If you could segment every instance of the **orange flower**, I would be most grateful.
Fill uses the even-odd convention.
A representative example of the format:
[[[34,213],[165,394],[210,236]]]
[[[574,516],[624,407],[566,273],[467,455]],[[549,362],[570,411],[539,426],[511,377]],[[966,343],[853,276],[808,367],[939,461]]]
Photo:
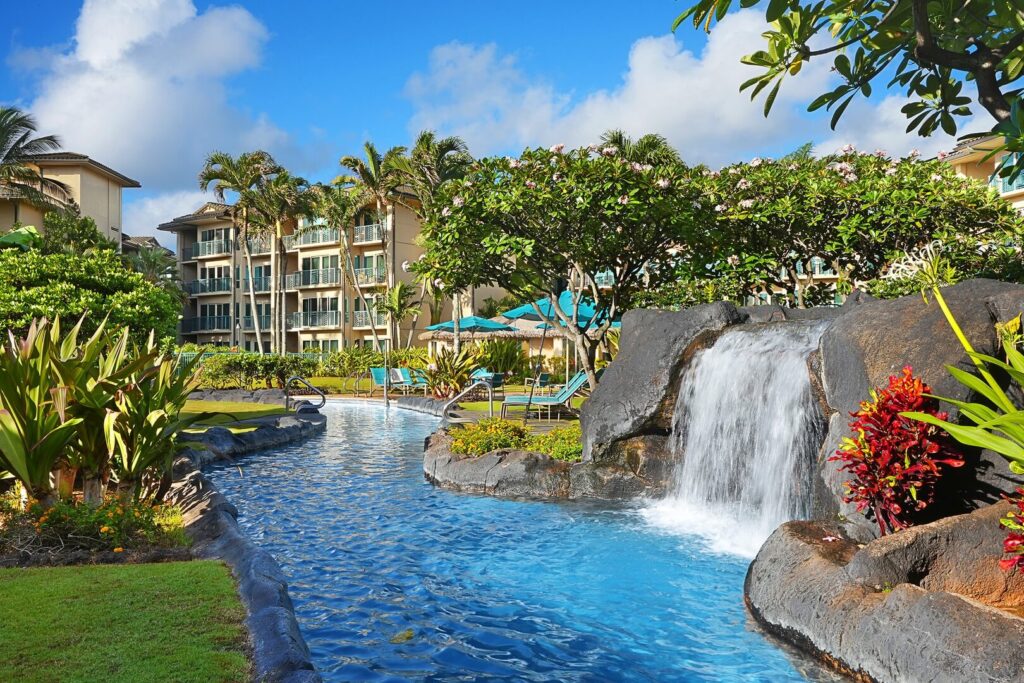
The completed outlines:
[[[115,547],[113,550],[114,553],[120,553],[124,551],[123,547]]]
[[[106,533],[110,531],[110,529],[108,526],[104,526],[100,528],[100,533]]]

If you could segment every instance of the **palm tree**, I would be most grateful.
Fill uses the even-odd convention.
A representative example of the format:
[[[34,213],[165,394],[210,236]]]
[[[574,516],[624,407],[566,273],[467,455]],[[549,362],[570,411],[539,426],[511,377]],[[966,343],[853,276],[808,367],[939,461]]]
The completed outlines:
[[[405,185],[411,188],[418,202],[407,205],[424,221],[433,216],[434,201],[441,186],[448,181],[464,178],[473,160],[468,151],[467,145],[460,137],[452,136],[438,139],[434,132],[428,130],[420,133],[409,155],[395,157],[391,163]]]
[[[402,146],[392,147],[382,155],[372,142],[367,141],[364,145],[365,160],[354,156],[345,156],[341,158],[340,165],[349,170],[350,174],[338,176],[333,182],[337,185],[352,188],[375,206],[378,223],[382,224],[383,246],[385,266],[385,278],[388,286],[393,285],[389,256],[394,256],[390,247],[390,238],[387,223],[387,212],[403,179],[395,167],[395,161],[405,153],[406,148]]]
[[[303,212],[305,201],[304,193],[308,186],[307,180],[294,176],[285,170],[281,169],[264,181],[253,195],[251,208],[258,217],[258,221],[266,230],[273,229],[273,240],[271,246],[271,285],[270,289],[272,334],[270,341],[279,354],[285,355],[286,337],[284,313],[284,285],[283,273],[285,262],[285,254],[283,226],[285,222],[295,218]]]
[[[173,294],[179,299],[184,300],[185,294],[180,284],[176,258],[172,253],[161,247],[141,247],[137,251],[126,256],[125,260],[132,269],[140,274],[149,282],[155,284]]]
[[[261,151],[240,154],[237,159],[223,152],[214,152],[209,155],[199,176],[199,188],[205,192],[212,184],[216,198],[224,203],[226,191],[239,195],[231,210],[232,220],[241,244],[246,265],[247,277],[247,286],[258,352],[263,355],[262,335],[255,295],[254,274],[249,244],[252,226],[249,219],[249,212],[255,199],[255,193],[269,175],[279,172],[281,168],[268,153]]]
[[[329,225],[337,227],[339,234],[339,256],[344,266],[347,278],[363,305],[363,310],[370,311],[370,307],[363,289],[358,285],[348,231],[348,227],[354,224],[355,217],[362,205],[354,190],[333,185],[316,184],[310,187],[308,193],[308,205],[311,215],[325,219]],[[376,347],[381,348],[376,326],[371,324],[371,332]]]
[[[411,189],[418,202],[406,203],[424,223],[436,217],[434,213],[435,199],[441,186],[448,182],[464,178],[473,160],[463,139],[453,136],[438,139],[435,132],[427,130],[420,133],[409,155],[398,156],[390,163],[406,185]],[[419,301],[410,333],[410,341],[431,282],[428,278],[420,278],[421,285]],[[457,327],[460,313],[453,305],[453,319]],[[442,299],[434,295],[433,300],[436,305]]]
[[[70,197],[67,186],[60,182],[42,176],[31,164],[34,155],[52,152],[60,149],[59,139],[53,135],[33,137],[37,129],[36,121],[32,116],[16,108],[0,106],[0,193],[17,198],[22,198],[40,207],[49,208],[70,203]],[[52,195],[62,198],[63,202],[56,202],[47,195],[47,191]],[[18,209],[15,203],[15,221],[18,221]]]
[[[646,134],[635,140],[628,137],[625,132],[619,129],[611,129],[602,134],[601,141],[606,145],[618,148],[620,156],[628,161],[642,164],[661,165],[682,162],[679,154],[670,144],[664,136],[654,133]]]
[[[377,305],[385,311],[388,316],[390,326],[393,331],[392,338],[400,342],[400,325],[407,317],[419,315],[420,311],[419,305],[411,300],[414,295],[414,288],[402,281],[398,281],[393,287],[389,288],[382,302]],[[409,331],[406,348],[411,347],[414,328]]]

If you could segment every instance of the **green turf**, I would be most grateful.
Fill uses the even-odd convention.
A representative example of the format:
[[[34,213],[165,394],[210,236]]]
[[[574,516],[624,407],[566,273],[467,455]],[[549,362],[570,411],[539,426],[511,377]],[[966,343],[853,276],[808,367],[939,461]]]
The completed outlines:
[[[201,420],[196,424],[213,425],[221,425],[241,420],[288,413],[282,405],[245,402],[188,400],[182,413],[185,416],[206,412],[219,414]]]
[[[247,681],[248,676],[243,623],[245,615],[227,567],[217,561],[198,561],[148,564],[102,565],[0,570],[0,681],[79,683],[102,681],[106,683],[194,683]]]
[[[459,405],[465,410],[473,412],[487,413],[489,404],[485,399],[484,401],[459,402]],[[587,397],[577,396],[571,400],[571,404],[574,409],[578,410],[586,400]],[[525,406],[518,405],[509,408],[509,414],[521,415]],[[495,397],[494,404],[494,411],[496,415],[500,413],[500,406],[503,398],[500,395]],[[544,394],[537,394],[536,397],[547,397],[550,395]],[[571,420],[576,418],[569,416],[563,416]]]

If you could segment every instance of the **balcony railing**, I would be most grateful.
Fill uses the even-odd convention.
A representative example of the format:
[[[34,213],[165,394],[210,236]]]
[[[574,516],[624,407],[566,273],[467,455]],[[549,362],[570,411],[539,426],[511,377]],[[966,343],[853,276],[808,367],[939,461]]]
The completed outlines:
[[[380,243],[383,239],[383,228],[382,224],[377,223],[366,225],[358,225],[354,227],[353,245],[358,245],[372,243]]]
[[[385,284],[386,280],[386,275],[383,268],[363,268],[354,270],[356,283],[361,286],[371,286]]]
[[[73,203],[74,200],[71,194],[65,189],[52,184],[41,184],[33,189],[40,194],[45,201],[62,207],[66,207]],[[27,193],[19,187],[7,185],[0,185],[0,198],[7,199],[26,199]]]
[[[265,315],[258,315],[258,321],[260,326],[261,332],[266,331],[270,326],[270,318],[269,313]],[[242,326],[244,330],[254,330],[254,316],[244,316]]]
[[[286,282],[286,288],[291,289],[296,288],[335,285],[339,285],[341,281],[340,268],[327,268],[325,269],[312,269],[295,272],[287,275]]]
[[[299,246],[303,246],[332,243],[339,241],[339,232],[336,228],[323,227],[314,229],[307,229],[297,234],[289,235],[284,237],[284,243],[287,250],[293,250]]]
[[[192,245],[192,258],[199,258],[217,255],[230,253],[232,246],[230,240],[211,240],[209,241],[201,241]]]
[[[189,318],[181,320],[182,333],[192,333],[210,331],[230,331],[231,327],[231,316],[205,316],[201,317]]]
[[[257,277],[252,279],[253,287],[253,292],[268,292],[270,289],[271,281],[271,277]],[[249,290],[249,280],[247,279],[243,281],[243,290],[248,293]]]
[[[247,240],[249,249],[251,255],[258,255],[270,253],[270,240],[265,238],[256,238]]]
[[[232,279],[229,277],[216,278],[200,279],[188,282],[185,285],[186,289],[190,295],[196,295],[223,292],[229,292],[232,287]]]
[[[371,327],[371,320],[375,323],[373,326],[379,328],[387,326],[387,317],[386,313],[379,311],[374,312],[362,310],[353,311],[353,328],[367,328]]]
[[[599,287],[610,287],[614,285],[615,281],[615,275],[613,271],[604,271],[595,275],[595,284]]]
[[[293,329],[300,328],[309,328],[340,327],[340,316],[338,311],[315,311],[311,312],[295,312],[288,315],[288,327]]]

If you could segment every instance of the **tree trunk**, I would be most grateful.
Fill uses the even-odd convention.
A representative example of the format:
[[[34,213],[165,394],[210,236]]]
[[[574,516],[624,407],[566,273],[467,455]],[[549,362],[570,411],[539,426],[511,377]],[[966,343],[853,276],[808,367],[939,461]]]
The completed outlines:
[[[255,294],[254,273],[252,263],[251,252],[248,243],[248,239],[247,218],[243,218],[244,224],[243,252],[246,264],[248,285],[247,286],[253,321],[253,327],[256,337],[257,350],[260,355],[264,353],[261,330],[257,305]]]
[[[102,476],[100,474],[85,472],[83,475],[83,502],[91,506],[98,506],[102,504],[103,500],[103,495],[105,487]]]
[[[374,315],[370,310],[367,300],[363,291],[358,282],[350,247],[347,230],[340,229],[341,243],[342,256],[351,281],[356,294],[365,309],[371,317],[371,323],[370,327],[375,346],[380,349],[380,341],[374,323]]]
[[[283,240],[283,231],[280,219],[275,221],[275,232],[278,243],[278,252],[277,256],[280,266],[275,277],[279,285],[277,295],[277,313],[276,326],[279,342],[279,356],[286,356],[286,328],[285,321],[286,317],[285,306],[285,276],[284,271],[287,258],[287,252]]]
[[[64,501],[68,501],[72,499],[73,490],[78,471],[78,468],[67,464],[61,464],[52,474],[52,485],[59,499]]]
[[[453,348],[456,355],[460,353],[461,349],[460,329],[461,313],[461,293],[453,293],[452,299],[453,303],[453,331],[454,337]]]
[[[278,243],[275,235],[271,240],[271,252],[270,256],[271,264],[270,291],[270,337],[271,353],[278,352],[277,327],[275,323],[275,318],[277,306],[276,296],[278,272],[277,253]]]

